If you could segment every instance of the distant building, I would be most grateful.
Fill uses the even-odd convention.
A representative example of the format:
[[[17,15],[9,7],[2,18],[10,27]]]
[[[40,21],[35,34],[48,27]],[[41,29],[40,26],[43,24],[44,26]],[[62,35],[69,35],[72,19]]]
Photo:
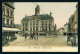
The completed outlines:
[[[21,30],[21,25],[19,24],[15,24],[15,27],[20,30]]]
[[[68,35],[68,23],[67,23],[65,24],[64,25],[64,35]]]
[[[15,24],[15,27],[20,30],[21,30],[21,25],[19,24]],[[18,32],[19,35],[23,34],[21,33],[23,32]]]
[[[41,14],[40,16],[40,8],[38,4],[35,9],[35,15],[30,16],[26,16],[25,14],[25,16],[21,21],[21,28],[23,32],[23,33],[27,31],[28,31],[29,35],[31,31],[32,32],[39,32],[37,33],[41,32],[45,32],[49,34],[54,34],[54,19],[51,14],[52,14],[50,11],[50,15],[48,14]]]
[[[62,36],[64,35],[64,28],[61,28],[57,30],[57,35]]]
[[[57,35],[57,27],[55,23],[54,30],[54,34]]]

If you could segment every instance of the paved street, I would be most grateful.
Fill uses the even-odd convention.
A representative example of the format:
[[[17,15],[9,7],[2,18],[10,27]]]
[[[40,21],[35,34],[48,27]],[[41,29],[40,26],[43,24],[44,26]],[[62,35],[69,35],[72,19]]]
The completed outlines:
[[[64,47],[68,47],[66,46],[71,47],[70,45],[68,46],[66,42],[67,38],[67,36],[55,36],[51,35],[44,37],[46,36],[41,36],[37,37],[40,38],[38,40],[32,39],[31,40],[29,35],[26,40],[24,37],[23,37],[19,35],[17,35],[17,39],[14,41],[13,42],[9,42],[9,45],[7,46],[51,46]]]
[[[27,39],[24,38],[24,37],[22,37],[19,35],[17,36],[17,40],[14,41],[13,42],[10,42],[8,46],[5,46],[3,47],[3,51],[7,51],[6,49],[9,48],[11,49],[11,48],[14,49],[14,50],[12,50],[13,52],[18,50],[15,50],[15,47],[17,49],[17,46],[19,51],[22,51],[20,49],[23,49],[24,48],[24,51],[26,51],[26,50],[29,51],[29,50],[27,50],[27,49],[29,49],[29,47],[33,47],[32,49],[34,49],[34,48],[39,48],[40,47],[40,48],[43,47],[43,49],[45,49],[44,47],[47,47],[46,49],[48,50],[48,49],[50,49],[51,46],[53,50],[55,49],[56,50],[56,52],[59,52],[60,51],[61,52],[61,48],[62,50],[67,52],[68,49],[68,53],[70,51],[72,52],[72,51],[78,51],[78,47],[73,47],[71,45],[67,45],[67,43],[66,43],[66,36],[53,36],[53,35],[47,36],[45,37],[45,36],[39,36],[39,39],[37,40],[34,39],[32,40],[32,39],[30,39],[30,36],[27,37]],[[8,51],[11,51],[8,49]],[[35,47],[36,45],[37,47]],[[58,48],[58,50],[56,50]],[[23,47],[23,48],[20,47]],[[28,47],[28,48],[25,48]],[[63,50],[66,49],[66,50]],[[34,51],[34,50],[31,50]],[[38,47],[38,46],[40,46]],[[73,49],[71,50],[71,49]],[[43,50],[43,51],[45,51]],[[63,38],[63,39],[62,38]],[[64,39],[65,39],[65,40]],[[49,47],[49,48],[48,47]],[[26,50],[25,49],[26,49]],[[38,50],[38,49],[37,49]],[[70,50],[69,50],[70,49]],[[41,50],[40,50],[41,51]],[[52,51],[51,52],[52,52]]]

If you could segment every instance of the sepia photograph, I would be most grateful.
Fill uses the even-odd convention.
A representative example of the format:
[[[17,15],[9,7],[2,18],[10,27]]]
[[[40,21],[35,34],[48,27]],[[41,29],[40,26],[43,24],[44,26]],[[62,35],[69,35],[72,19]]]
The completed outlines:
[[[2,2],[2,52],[78,52],[78,2]]]

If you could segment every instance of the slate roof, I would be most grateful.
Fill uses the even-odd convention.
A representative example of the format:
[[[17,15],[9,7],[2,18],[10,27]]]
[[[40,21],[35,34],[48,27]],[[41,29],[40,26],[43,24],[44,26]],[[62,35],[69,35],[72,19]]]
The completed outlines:
[[[54,18],[50,15],[46,14],[42,14],[40,15],[39,15],[41,20],[49,19],[53,19],[54,21]],[[31,16],[26,16],[21,20],[24,21],[29,20],[30,17],[33,17]],[[34,18],[34,16],[39,17],[37,15],[33,15]]]
[[[50,15],[46,14],[41,14],[40,16],[42,20],[45,19],[52,19],[54,18]]]
[[[28,17],[24,17],[21,21],[25,21],[28,20],[30,16],[26,16]]]

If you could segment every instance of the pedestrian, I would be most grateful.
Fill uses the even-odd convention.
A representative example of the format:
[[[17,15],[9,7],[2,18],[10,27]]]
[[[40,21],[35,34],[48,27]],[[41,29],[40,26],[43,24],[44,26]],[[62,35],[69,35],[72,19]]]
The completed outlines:
[[[38,31],[37,33],[37,41],[38,39]]]
[[[72,46],[76,46],[76,37],[74,36],[75,37],[71,37],[71,40]]]
[[[37,40],[38,40],[38,33],[36,31],[34,39]]]
[[[46,38],[46,34],[45,32],[45,36]]]
[[[25,33],[24,35],[26,40],[27,34]]]

